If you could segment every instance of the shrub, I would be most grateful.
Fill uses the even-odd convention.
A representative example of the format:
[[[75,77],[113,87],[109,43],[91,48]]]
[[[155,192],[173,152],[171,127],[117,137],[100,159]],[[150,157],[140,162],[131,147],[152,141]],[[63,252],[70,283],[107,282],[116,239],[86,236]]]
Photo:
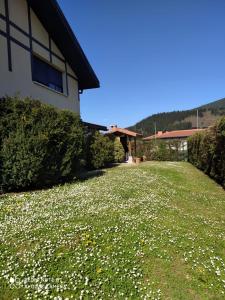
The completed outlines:
[[[137,141],[136,144],[136,149],[136,153],[133,154],[136,154],[137,155],[135,156],[140,158],[144,156],[145,154],[145,150],[144,143],[141,141]],[[133,151],[131,152],[134,152],[135,149],[133,149]],[[135,147],[135,146],[131,147],[133,148]]]
[[[179,140],[164,141],[162,140],[153,140],[149,141],[146,141],[141,144],[140,142],[137,144],[138,148],[136,149],[142,149],[136,152],[141,153],[146,157],[147,160],[170,161],[178,161],[185,160],[187,155],[186,156],[186,151],[180,150],[181,141]]]
[[[154,146],[152,142],[153,141],[149,141],[147,142],[143,142],[143,155],[147,158],[145,159],[149,161],[154,160]]]
[[[108,163],[113,162],[113,141],[111,141],[108,137],[101,134],[97,131],[96,132],[90,135],[86,138],[86,156],[87,166],[92,169],[96,169],[101,168],[107,165]]]
[[[66,180],[72,179],[79,170],[83,153],[83,128],[79,117],[72,112],[59,110],[35,100],[29,99],[22,100],[14,98],[5,98],[0,101],[0,163],[1,185],[5,191],[33,188],[38,188],[47,186],[62,182]]]
[[[157,144],[156,155],[156,159],[160,161],[165,161],[170,160],[169,157],[169,150],[166,143],[163,141],[159,141]]]
[[[114,141],[113,148],[113,156],[114,162],[123,162],[125,157],[124,149],[119,139],[115,139]]]
[[[196,134],[189,138],[188,143],[188,160],[194,165],[216,180],[217,182],[221,184],[225,187],[225,117],[221,118],[216,124],[208,129]]]

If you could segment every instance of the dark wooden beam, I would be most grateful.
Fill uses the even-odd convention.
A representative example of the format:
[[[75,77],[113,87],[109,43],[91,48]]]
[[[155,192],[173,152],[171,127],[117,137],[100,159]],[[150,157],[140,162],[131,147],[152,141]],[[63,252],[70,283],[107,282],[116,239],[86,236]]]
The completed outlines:
[[[12,58],[11,49],[10,32],[9,15],[9,11],[8,0],[5,0],[5,9],[6,23],[6,27],[7,41],[7,45],[8,61],[8,68],[11,73],[12,71]]]

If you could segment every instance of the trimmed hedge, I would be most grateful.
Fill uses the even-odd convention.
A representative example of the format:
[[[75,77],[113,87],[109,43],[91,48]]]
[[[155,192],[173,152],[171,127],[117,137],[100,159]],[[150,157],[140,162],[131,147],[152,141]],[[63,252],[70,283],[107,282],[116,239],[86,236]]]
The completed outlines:
[[[123,162],[125,159],[125,154],[124,149],[122,145],[122,144],[119,139],[115,138],[114,142],[113,143],[113,156],[114,162],[119,163]]]
[[[137,150],[136,154],[139,158],[144,156],[148,161],[154,160],[159,161],[182,161],[187,159],[187,151],[181,151],[179,150],[181,142],[180,140],[165,141],[161,140],[152,140],[150,141],[140,142],[140,140],[137,144]]]
[[[79,116],[71,112],[56,109],[50,106],[29,98],[22,100],[15,98],[4,98],[0,100],[0,185],[3,191],[7,191],[36,188],[45,187],[66,181],[72,179],[79,170],[82,162],[84,145],[84,131]]]
[[[225,187],[225,117],[221,118],[216,124],[208,129],[196,134],[189,138],[188,143],[188,159],[190,163],[191,163],[211,177],[224,187]]]
[[[93,133],[86,136],[86,142],[85,140],[86,148],[86,159],[87,167],[90,169],[98,169],[106,166],[114,161],[113,153],[114,147],[113,141],[110,140],[109,137],[103,135],[97,131]]]

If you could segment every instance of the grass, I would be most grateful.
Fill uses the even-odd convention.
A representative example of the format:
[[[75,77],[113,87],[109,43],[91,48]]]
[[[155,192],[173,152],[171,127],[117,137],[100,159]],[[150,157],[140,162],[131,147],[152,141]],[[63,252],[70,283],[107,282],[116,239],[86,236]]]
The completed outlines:
[[[123,166],[107,170],[100,176],[47,190],[6,196],[0,198],[0,299],[64,299],[225,299],[225,193],[223,189],[188,163],[151,162],[135,167]]]

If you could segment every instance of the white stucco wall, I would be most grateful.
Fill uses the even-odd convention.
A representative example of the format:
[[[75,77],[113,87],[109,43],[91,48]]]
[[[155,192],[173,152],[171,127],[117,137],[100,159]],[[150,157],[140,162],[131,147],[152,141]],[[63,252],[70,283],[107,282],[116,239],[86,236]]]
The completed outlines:
[[[8,62],[7,41],[6,37],[0,35],[0,97],[7,95],[12,96],[18,94],[22,97],[28,96],[63,109],[69,109],[75,112],[80,113],[79,93],[78,88],[78,82],[67,75],[68,85],[68,93],[67,95],[65,68],[65,63],[60,60],[52,54],[52,62],[50,63],[50,55],[48,51],[33,41],[32,44],[34,53],[44,60],[52,65],[63,73],[63,93],[57,92],[49,88],[36,83],[32,81],[31,60],[30,52],[15,43],[11,40],[12,69],[12,73],[8,69]],[[27,7],[26,0],[9,0],[9,19],[28,33],[29,31]],[[32,36],[49,49],[49,35],[36,16],[32,11],[31,16]],[[10,33],[12,37],[21,42],[25,46],[29,47],[29,38],[12,26],[10,26]],[[60,57],[64,59],[63,55],[52,40],[52,51],[54,52]],[[5,21],[0,19],[0,29],[6,31]],[[0,0],[0,13],[4,12],[4,0]],[[67,71],[76,78],[76,76],[67,62]]]
[[[0,13],[4,15],[5,15],[5,8],[4,1],[2,0],[0,2]]]
[[[5,33],[6,29],[6,24],[4,20],[0,19],[0,30],[4,31]]]

